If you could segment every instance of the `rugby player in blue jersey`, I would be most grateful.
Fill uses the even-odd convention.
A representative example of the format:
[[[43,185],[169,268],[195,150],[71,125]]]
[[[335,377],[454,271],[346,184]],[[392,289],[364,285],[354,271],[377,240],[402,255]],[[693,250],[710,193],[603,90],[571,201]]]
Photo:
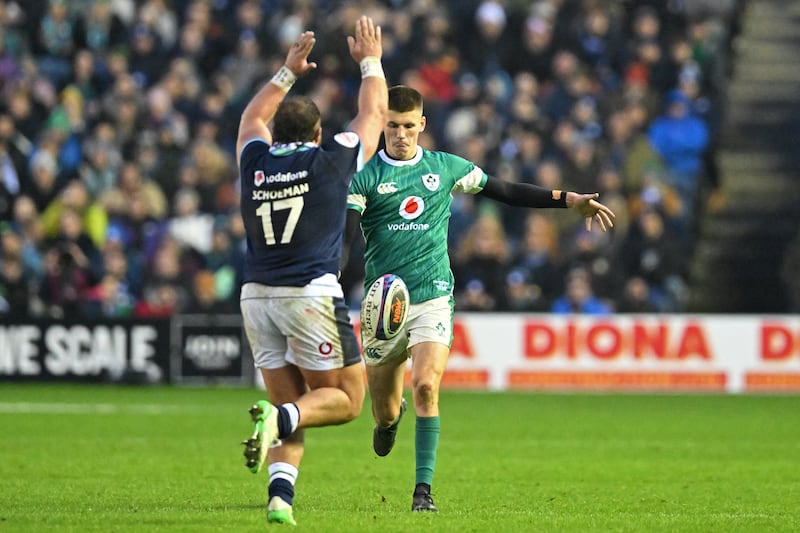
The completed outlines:
[[[365,396],[360,352],[337,276],[341,255],[348,188],[353,176],[376,152],[387,111],[387,89],[381,62],[382,51],[381,28],[365,15],[357,21],[354,35],[347,38],[351,57],[360,65],[362,78],[358,96],[358,112],[345,131],[322,143],[320,112],[314,102],[304,96],[285,98],[296,79],[317,67],[307,60],[316,40],[313,32],[304,32],[288,51],[285,64],[246,106],[240,121],[237,143],[241,188],[241,211],[246,231],[247,250],[241,298],[241,310],[248,340],[268,393],[269,400],[260,400],[249,410],[256,430],[245,442],[246,466],[255,474],[267,463],[269,475],[267,518],[269,522],[296,524],[292,511],[294,487],[304,450],[304,428],[343,424],[359,416]],[[274,119],[272,131],[266,126]]]
[[[450,153],[425,150],[418,145],[418,137],[426,125],[421,94],[411,87],[397,86],[390,89],[387,120],[383,130],[385,146],[353,179],[348,200],[346,247],[350,246],[360,227],[365,238],[365,289],[382,274],[393,273],[405,281],[410,295],[410,305],[403,331],[388,340],[380,340],[362,327],[362,343],[374,418],[373,449],[378,456],[387,456],[394,444],[399,422],[406,408],[402,394],[407,360],[411,357],[411,388],[416,419],[415,430],[416,479],[412,502],[412,511],[437,511],[431,493],[440,430],[439,409],[439,386],[447,361],[452,338],[454,279],[450,267],[447,245],[448,224],[453,191],[477,194],[511,205],[535,208],[571,208],[586,219],[587,231],[594,219],[603,230],[613,225],[614,212],[596,200],[598,195],[552,190],[524,183],[513,183],[490,177],[473,163]]]

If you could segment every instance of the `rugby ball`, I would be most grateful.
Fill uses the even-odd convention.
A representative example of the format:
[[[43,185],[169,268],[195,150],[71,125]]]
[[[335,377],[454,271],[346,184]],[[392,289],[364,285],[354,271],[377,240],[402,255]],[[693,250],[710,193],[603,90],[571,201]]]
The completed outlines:
[[[369,288],[364,297],[361,310],[361,327],[362,331],[371,333],[376,339],[387,340],[395,336],[402,329],[407,316],[410,299],[408,291],[404,282],[399,276],[392,274],[385,274],[376,279]]]

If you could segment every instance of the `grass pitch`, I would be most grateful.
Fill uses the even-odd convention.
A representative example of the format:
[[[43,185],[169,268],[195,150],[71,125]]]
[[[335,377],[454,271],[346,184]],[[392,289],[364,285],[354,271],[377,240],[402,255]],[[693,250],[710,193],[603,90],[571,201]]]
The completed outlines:
[[[433,492],[440,514],[418,514],[409,512],[414,481],[413,414],[404,418],[393,453],[382,459],[371,452],[371,423],[368,404],[359,419],[345,426],[309,430],[295,501],[296,531],[344,532],[627,531],[716,531],[723,532],[800,531],[800,397],[732,396],[497,394],[445,392],[442,399],[442,434]],[[202,531],[243,532],[292,527],[265,524],[266,475],[247,472],[240,442],[252,430],[246,408],[263,394],[255,389],[202,389],[0,384],[0,531]]]

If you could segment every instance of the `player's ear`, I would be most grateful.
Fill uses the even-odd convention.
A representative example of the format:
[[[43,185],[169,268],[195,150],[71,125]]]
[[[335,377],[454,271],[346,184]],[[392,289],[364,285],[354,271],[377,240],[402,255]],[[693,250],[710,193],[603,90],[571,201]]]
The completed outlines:
[[[320,125],[316,130],[313,143],[317,144],[321,144],[322,133],[322,129]]]
[[[426,124],[426,116],[423,115],[421,118],[420,127],[420,131],[424,131]]]

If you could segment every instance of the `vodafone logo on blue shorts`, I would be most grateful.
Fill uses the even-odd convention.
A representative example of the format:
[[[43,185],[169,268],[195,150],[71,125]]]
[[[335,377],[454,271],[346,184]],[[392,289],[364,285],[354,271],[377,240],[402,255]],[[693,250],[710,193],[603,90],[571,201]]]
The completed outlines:
[[[402,201],[399,209],[399,213],[402,218],[406,220],[413,220],[419,217],[424,212],[424,201],[421,197],[415,196],[409,196]]]

